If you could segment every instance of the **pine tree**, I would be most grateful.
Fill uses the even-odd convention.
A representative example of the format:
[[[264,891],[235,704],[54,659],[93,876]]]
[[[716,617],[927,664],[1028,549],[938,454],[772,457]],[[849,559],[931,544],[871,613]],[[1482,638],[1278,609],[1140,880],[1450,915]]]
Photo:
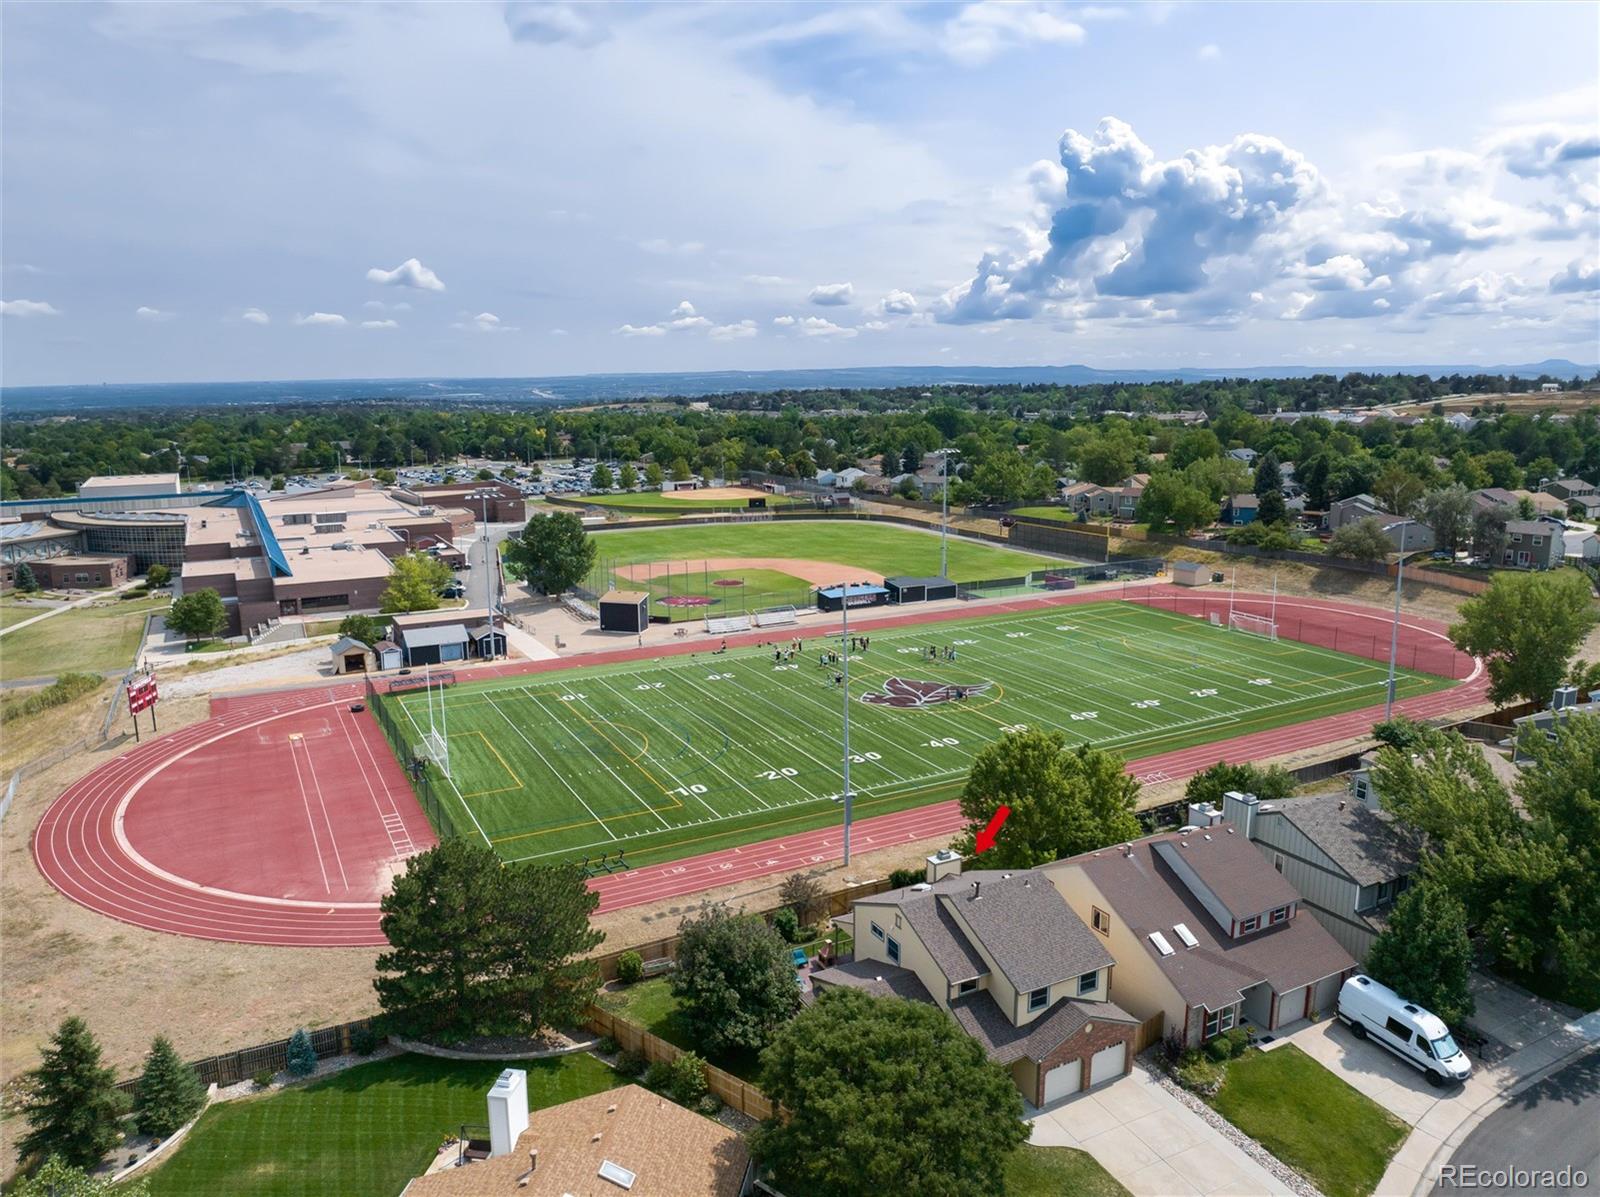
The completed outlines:
[[[135,1092],[134,1107],[140,1132],[164,1139],[196,1115],[204,1103],[205,1090],[194,1070],[184,1064],[168,1039],[158,1034],[153,1041]]]
[[[32,1130],[18,1141],[19,1155],[57,1156],[65,1163],[92,1170],[116,1143],[128,1100],[115,1088],[115,1072],[102,1065],[102,1050],[81,1018],[67,1017],[42,1051],[40,1066],[28,1075],[31,1090],[24,1102],[23,1113]]]
[[[17,567],[14,577],[15,588],[22,593],[32,593],[40,590],[40,585],[28,562],[22,562]]]
[[[298,1077],[307,1077],[316,1071],[318,1058],[308,1031],[303,1027],[297,1029],[291,1037],[287,1051],[287,1069],[291,1075]]]

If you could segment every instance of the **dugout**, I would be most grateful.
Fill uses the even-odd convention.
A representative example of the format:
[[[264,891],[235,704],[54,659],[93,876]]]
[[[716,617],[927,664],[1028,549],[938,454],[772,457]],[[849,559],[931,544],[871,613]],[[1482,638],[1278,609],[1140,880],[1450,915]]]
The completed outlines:
[[[611,590],[599,599],[599,626],[602,631],[623,632],[635,634],[643,633],[649,622],[648,604],[650,596],[645,592]]]
[[[887,602],[897,604],[938,601],[957,598],[957,586],[948,578],[940,576],[897,576],[886,578],[884,584],[887,591]]]
[[[883,605],[889,600],[887,587],[871,584],[861,583],[819,589],[817,596],[818,609],[823,612],[841,612],[847,604],[852,609]]]

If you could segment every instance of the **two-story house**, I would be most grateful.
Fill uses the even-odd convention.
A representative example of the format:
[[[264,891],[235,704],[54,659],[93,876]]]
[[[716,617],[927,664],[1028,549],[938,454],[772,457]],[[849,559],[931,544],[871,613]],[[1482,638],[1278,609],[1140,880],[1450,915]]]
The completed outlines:
[[[932,1002],[948,1012],[995,1062],[1007,1068],[1026,1101],[1039,1106],[1125,1074],[1132,1066],[1134,1037],[1140,1021],[1109,1001],[1113,957],[1104,942],[1083,924],[1040,870],[961,872],[961,856],[947,851],[928,858],[928,881],[858,900],[853,907],[854,960],[813,974],[813,986],[819,993],[834,985],[862,988],[879,995]]]
[[[1219,518],[1221,523],[1237,526],[1255,522],[1259,514],[1259,498],[1252,493],[1239,493],[1227,497],[1222,501]]]
[[[1340,984],[1357,962],[1319,923],[1301,910],[1302,897],[1233,824],[1219,823],[1197,831],[1165,834],[1068,858],[1042,867],[1074,912],[1090,924],[1115,958],[1117,1004],[1141,1020],[1163,1014],[1165,1035],[1195,1046],[1247,1020],[1266,1033],[1315,1013],[1332,1011]]]
[[[1418,845],[1382,811],[1367,769],[1352,774],[1349,789],[1261,804],[1254,795],[1231,792],[1224,796],[1222,817],[1245,834],[1300,895],[1306,910],[1357,960],[1364,959],[1391,907],[1418,868]]]
[[[1090,482],[1079,481],[1062,488],[1061,494],[1064,505],[1073,511],[1095,515],[1111,514],[1115,506],[1116,498],[1113,492],[1109,489]]]
[[[1554,524],[1541,520],[1509,520],[1506,525],[1506,538],[1502,553],[1501,565],[1514,568],[1541,570],[1554,568],[1563,562],[1565,543],[1562,529]]]

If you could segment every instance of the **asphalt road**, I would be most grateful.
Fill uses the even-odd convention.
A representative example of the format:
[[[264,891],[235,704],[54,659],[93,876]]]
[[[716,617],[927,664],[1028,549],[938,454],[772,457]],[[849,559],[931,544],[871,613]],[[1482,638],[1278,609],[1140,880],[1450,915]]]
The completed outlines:
[[[476,534],[467,542],[465,550],[472,568],[457,575],[465,584],[465,596],[468,608],[484,608],[489,606],[493,558],[480,533]],[[492,543],[496,546],[508,536],[520,530],[520,525],[505,523],[488,525]],[[504,598],[496,592],[495,598]]]
[[[1600,1053],[1589,1053],[1528,1090],[1484,1121],[1468,1136],[1448,1162],[1459,1170],[1454,1181],[1444,1172],[1432,1191],[1436,1197],[1467,1193],[1485,1197],[1508,1197],[1542,1193],[1600,1195]],[[1574,1170],[1571,1186],[1537,1184],[1528,1178],[1503,1176],[1504,1184],[1471,1184],[1461,1170],[1473,1166],[1481,1171],[1513,1168],[1558,1171],[1568,1165]],[[1578,1185],[1576,1171],[1585,1173],[1587,1184]]]

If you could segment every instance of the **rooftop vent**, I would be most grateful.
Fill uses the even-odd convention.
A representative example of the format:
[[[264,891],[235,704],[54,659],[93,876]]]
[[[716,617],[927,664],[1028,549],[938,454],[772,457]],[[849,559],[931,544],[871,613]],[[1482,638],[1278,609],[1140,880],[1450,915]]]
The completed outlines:
[[[1174,923],[1173,930],[1187,949],[1198,947],[1198,940],[1184,923]]]
[[[977,881],[975,880],[972,885],[972,896],[975,901],[981,899],[981,881]]]
[[[1163,958],[1174,954],[1174,950],[1163,934],[1159,931],[1150,933],[1148,937]]]

